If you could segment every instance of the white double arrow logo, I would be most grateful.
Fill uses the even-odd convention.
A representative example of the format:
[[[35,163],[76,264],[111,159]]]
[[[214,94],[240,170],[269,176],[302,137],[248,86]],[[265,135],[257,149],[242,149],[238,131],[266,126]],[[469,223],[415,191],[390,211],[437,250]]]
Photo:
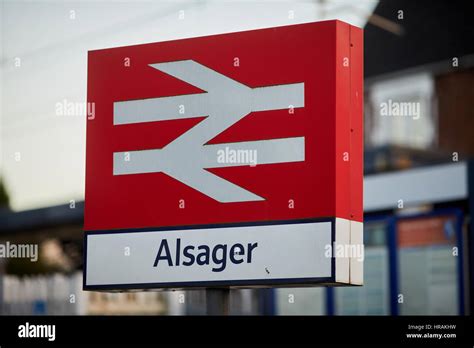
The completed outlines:
[[[212,168],[243,165],[232,163],[218,163],[217,152],[224,147],[234,150],[243,150],[256,151],[258,155],[258,164],[267,164],[305,161],[304,137],[286,138],[210,145],[206,143],[242,119],[251,112],[304,107],[304,83],[289,84],[255,88],[251,88],[200,64],[192,60],[186,60],[149,65],[152,67],[206,91],[206,93],[136,100],[114,102],[114,125],[121,125],[207,116],[205,119],[161,149],[120,152],[113,153],[113,175],[119,175],[162,172],[220,202],[262,201],[265,199],[206,170]]]

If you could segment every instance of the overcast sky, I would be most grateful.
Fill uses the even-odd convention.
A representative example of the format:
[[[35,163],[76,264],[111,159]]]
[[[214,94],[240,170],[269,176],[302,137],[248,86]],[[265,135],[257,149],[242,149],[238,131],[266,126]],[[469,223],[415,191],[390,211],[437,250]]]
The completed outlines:
[[[1,57],[0,174],[10,195],[12,209],[21,210],[67,203],[71,200],[82,200],[84,196],[85,130],[86,121],[84,115],[58,115],[57,106],[65,102],[80,105],[86,101],[86,68],[88,50],[229,32],[308,22],[326,19],[340,19],[363,28],[366,20],[364,14],[370,14],[378,1],[373,0],[279,1],[57,1],[0,1],[1,36],[0,41]]]

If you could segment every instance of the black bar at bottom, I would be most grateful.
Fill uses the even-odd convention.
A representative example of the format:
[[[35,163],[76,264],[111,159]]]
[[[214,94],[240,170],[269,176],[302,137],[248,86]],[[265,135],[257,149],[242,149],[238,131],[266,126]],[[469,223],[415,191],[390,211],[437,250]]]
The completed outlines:
[[[233,316],[189,316],[185,317],[171,316],[151,316],[147,317],[119,316],[110,317],[100,316],[26,316],[2,316],[0,320],[0,347],[7,348],[12,345],[65,344],[131,344],[135,347],[144,344],[214,344],[236,343],[271,344],[275,343],[298,344],[304,343],[317,344],[406,344],[431,346],[441,344],[449,346],[474,346],[474,320],[469,316],[457,316],[369,317],[281,316],[258,316],[253,317]],[[30,327],[34,325],[55,325],[55,335],[53,342],[46,338],[19,337],[19,327],[26,324]]]

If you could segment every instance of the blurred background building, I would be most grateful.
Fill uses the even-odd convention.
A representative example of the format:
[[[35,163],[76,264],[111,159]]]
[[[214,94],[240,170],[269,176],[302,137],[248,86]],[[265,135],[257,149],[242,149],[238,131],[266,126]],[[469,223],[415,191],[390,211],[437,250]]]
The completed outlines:
[[[0,222],[0,243],[38,244],[39,260],[0,258],[0,314],[205,314],[205,294],[201,290],[186,291],[107,293],[82,291],[82,242],[85,122],[84,114],[73,110],[71,115],[58,112],[58,106],[85,102],[86,51],[93,49],[328,19],[340,19],[365,28],[365,283],[363,287],[231,290],[231,314],[381,315],[436,314],[464,315],[474,312],[474,231],[471,217],[474,213],[474,138],[474,24],[469,19],[468,2],[432,1],[390,1],[296,0],[279,2],[254,1],[112,2],[1,2],[1,103]]]

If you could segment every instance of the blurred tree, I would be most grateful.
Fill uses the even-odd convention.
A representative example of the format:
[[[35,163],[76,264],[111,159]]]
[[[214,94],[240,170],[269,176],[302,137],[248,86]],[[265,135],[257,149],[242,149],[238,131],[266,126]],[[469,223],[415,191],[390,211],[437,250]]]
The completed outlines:
[[[9,208],[9,197],[7,192],[4,186],[2,179],[0,177],[0,208]]]
[[[24,276],[25,275],[51,274],[62,271],[59,267],[54,266],[52,267],[44,262],[44,260],[40,258],[35,262],[31,262],[30,259],[24,258],[10,258],[6,266],[6,273],[12,275]]]

